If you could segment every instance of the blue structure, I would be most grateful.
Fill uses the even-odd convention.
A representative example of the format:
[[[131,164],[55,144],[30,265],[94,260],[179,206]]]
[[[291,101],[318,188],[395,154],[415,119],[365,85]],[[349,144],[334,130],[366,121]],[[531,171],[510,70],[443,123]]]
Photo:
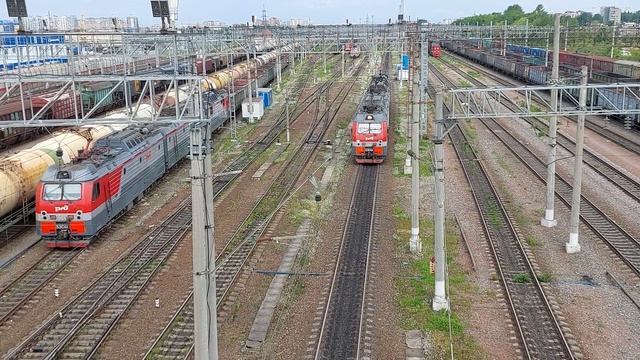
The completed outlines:
[[[15,28],[18,24],[15,22],[11,20],[0,20],[0,33],[13,33],[15,29]]]
[[[2,35],[2,45],[6,46],[27,45],[52,44],[63,44],[65,41],[64,36],[58,35],[13,35]]]
[[[263,99],[264,108],[270,108],[273,103],[273,96],[272,89],[270,88],[258,88],[257,91],[258,91],[258,95]]]
[[[402,70],[408,70],[409,68],[410,63],[409,60],[409,55],[405,53],[406,54],[402,54]]]
[[[15,34],[14,29],[17,23],[5,20],[0,20],[0,45],[9,49],[9,60],[5,63],[0,63],[0,70],[12,70],[21,67],[27,67],[55,63],[65,63],[69,60],[65,57],[33,58],[29,59],[23,58],[18,61],[16,50],[10,48],[23,47],[33,47],[41,45],[59,45],[65,43],[65,37],[61,35],[35,35]],[[78,54],[79,48],[73,48],[74,54]]]

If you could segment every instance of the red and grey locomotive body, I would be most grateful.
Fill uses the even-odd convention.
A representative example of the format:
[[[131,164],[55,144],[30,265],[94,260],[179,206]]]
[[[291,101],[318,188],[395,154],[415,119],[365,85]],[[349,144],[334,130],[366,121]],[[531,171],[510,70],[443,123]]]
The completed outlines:
[[[82,155],[75,163],[59,166],[51,166],[45,173],[36,190],[36,213],[37,231],[48,247],[66,248],[85,247],[90,243],[91,239],[120,214],[130,208],[134,202],[142,198],[143,193],[172,167],[188,154],[190,132],[187,124],[180,125],[155,125],[130,127],[122,131],[98,140],[90,152]]]
[[[430,47],[429,48],[429,52],[432,57],[434,57],[439,58],[441,55],[441,48],[440,44],[438,44],[432,43]]]
[[[351,123],[352,145],[352,152],[357,163],[382,163],[387,155],[388,132],[389,126],[389,112],[390,92],[388,78],[384,73],[379,75],[374,75],[360,103],[357,111]]]

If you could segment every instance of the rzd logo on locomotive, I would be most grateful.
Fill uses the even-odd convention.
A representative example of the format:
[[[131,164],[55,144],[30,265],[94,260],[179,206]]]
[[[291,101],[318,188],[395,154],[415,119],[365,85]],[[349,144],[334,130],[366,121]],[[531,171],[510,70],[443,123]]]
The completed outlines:
[[[68,205],[64,205],[64,206],[57,207],[56,205],[55,210],[56,212],[61,211],[68,211],[69,209]]]

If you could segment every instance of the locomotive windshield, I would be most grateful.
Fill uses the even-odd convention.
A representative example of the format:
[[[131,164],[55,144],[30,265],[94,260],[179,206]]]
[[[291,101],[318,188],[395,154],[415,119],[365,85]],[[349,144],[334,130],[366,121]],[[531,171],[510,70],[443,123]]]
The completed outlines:
[[[380,134],[382,131],[382,125],[377,123],[358,123],[358,133],[361,134]]]
[[[81,199],[81,184],[69,183],[71,184],[54,183],[44,184],[43,195],[43,199],[51,201],[64,200],[70,200],[72,201]]]

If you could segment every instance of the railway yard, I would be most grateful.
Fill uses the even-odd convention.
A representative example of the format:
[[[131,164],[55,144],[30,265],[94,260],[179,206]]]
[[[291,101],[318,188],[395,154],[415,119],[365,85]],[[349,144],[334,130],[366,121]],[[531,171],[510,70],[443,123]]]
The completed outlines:
[[[545,51],[546,63],[528,47],[499,38],[476,38],[476,28],[460,37],[460,29],[391,21],[384,24],[225,29],[188,33],[95,34],[79,33],[60,35],[69,49],[63,62],[0,68],[0,210],[0,354],[6,359],[209,359],[201,352],[214,346],[222,359],[640,359],[640,66],[591,56],[585,78],[589,86],[579,86],[583,55]],[[548,172],[553,167],[552,218],[558,225],[548,227]],[[555,126],[549,112],[557,115],[557,134],[552,167],[549,161],[550,133]],[[50,35],[16,34],[35,47]],[[562,91],[557,112],[549,108],[554,91]],[[109,46],[115,49],[101,57],[87,50]],[[579,248],[569,247],[578,222]],[[576,190],[575,168],[582,174]],[[557,64],[560,80],[551,78]],[[571,218],[577,202],[580,216]]]

